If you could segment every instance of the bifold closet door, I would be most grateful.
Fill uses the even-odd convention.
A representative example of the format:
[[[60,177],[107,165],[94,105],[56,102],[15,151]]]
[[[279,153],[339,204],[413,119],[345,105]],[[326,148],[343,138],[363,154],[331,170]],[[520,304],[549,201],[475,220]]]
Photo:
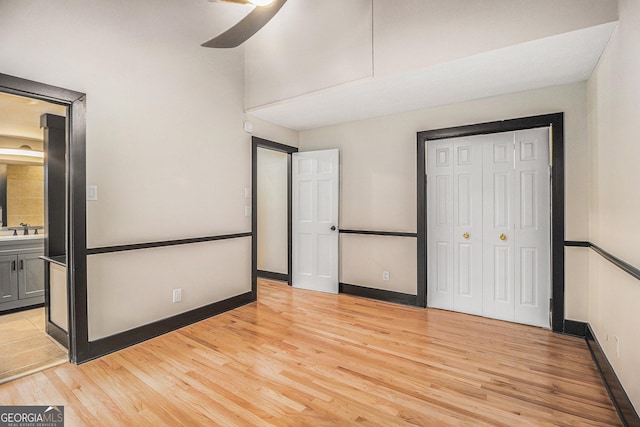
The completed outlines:
[[[550,262],[550,194],[549,169],[549,128],[473,136],[430,142],[427,146],[427,189],[428,193],[427,232],[427,302],[430,307],[447,309],[549,328]]]
[[[430,144],[427,151],[428,174],[428,194],[432,195],[429,200],[428,225],[428,306],[475,314],[482,314],[482,144],[477,143],[479,136],[438,141]]]

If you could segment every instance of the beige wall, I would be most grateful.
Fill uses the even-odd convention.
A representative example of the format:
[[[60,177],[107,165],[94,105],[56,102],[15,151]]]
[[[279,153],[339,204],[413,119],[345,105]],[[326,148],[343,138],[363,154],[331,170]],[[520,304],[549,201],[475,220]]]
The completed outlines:
[[[50,278],[49,305],[50,320],[59,327],[68,332],[68,328],[67,279],[67,271],[65,267],[52,263],[47,262],[47,265],[49,269]]]
[[[416,264],[417,242],[415,238],[409,238],[390,236],[379,237],[371,235],[341,234],[339,250],[340,254],[339,274],[340,281],[344,283],[415,295],[416,291],[417,271]],[[383,271],[389,272],[389,281],[383,281]]]
[[[300,150],[335,148],[341,149],[341,189],[340,228],[416,232],[416,132],[426,130],[558,112],[565,112],[566,200],[566,240],[586,240],[588,235],[587,158],[586,84],[579,83],[502,96],[317,129],[300,133]],[[416,239],[344,235],[341,238],[341,281],[354,284],[412,294],[416,294]],[[566,310],[570,319],[587,320],[586,284],[575,272],[583,271],[587,266],[585,257],[567,250],[566,289]],[[382,282],[382,271],[390,271],[390,281]]]
[[[244,187],[250,187],[251,136],[243,131],[244,49],[219,50],[202,48],[200,44],[231,26],[247,9],[230,7],[220,14],[219,5],[204,1],[185,4],[167,0],[142,0],[134,2],[88,2],[80,0],[65,0],[58,2],[0,2],[0,63],[4,73],[87,93],[87,183],[98,185],[99,200],[87,203],[88,248],[251,231],[250,217],[245,216]],[[89,339],[92,340],[250,291],[250,237],[235,240],[88,257]],[[261,122],[256,128],[295,140],[298,135]],[[183,288],[183,302],[172,304],[172,289]]]
[[[89,338],[93,340],[197,308],[206,303],[218,301],[249,291],[251,276],[251,246],[248,238],[144,250],[139,256],[132,257],[132,253],[122,252],[88,257],[88,268],[91,274],[91,286],[88,298],[88,308],[91,318],[89,324]],[[172,291],[177,288],[182,289],[182,303],[171,304]]]
[[[638,47],[640,36],[640,3],[636,0],[619,0],[620,23],[588,84],[590,134],[590,240],[605,250],[635,266],[640,268],[640,252],[638,248],[638,231],[640,227],[640,193],[637,188],[640,178],[640,145],[638,139],[640,128],[640,54]],[[589,280],[589,303],[588,320],[613,367],[636,408],[640,413],[640,372],[637,367],[640,356],[640,317],[637,312],[640,299],[640,282],[608,262],[594,251],[589,256],[590,269]],[[620,356],[616,351],[615,336],[620,341]]]
[[[258,270],[288,274],[288,196],[287,175],[288,155],[285,153],[259,148],[257,165],[258,173],[258,210],[257,214],[258,218],[257,236],[258,242]]]
[[[252,116],[251,117],[247,116],[247,121],[249,121],[253,128],[253,135],[264,139],[283,144],[295,147],[299,147],[299,132],[268,122]]]

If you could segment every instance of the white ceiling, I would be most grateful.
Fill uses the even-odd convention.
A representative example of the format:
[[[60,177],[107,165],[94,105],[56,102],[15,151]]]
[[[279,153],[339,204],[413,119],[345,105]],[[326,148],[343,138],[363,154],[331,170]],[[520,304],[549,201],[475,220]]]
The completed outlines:
[[[49,113],[63,116],[67,113],[65,107],[58,105],[0,92],[0,136],[34,139],[42,141],[43,137],[43,132],[40,126],[40,117],[42,114]]]
[[[305,130],[359,120],[522,91],[583,81],[589,78],[617,24],[612,22],[488,52],[427,68],[419,71],[383,79],[370,78],[252,109],[246,112],[253,116],[296,130]]]

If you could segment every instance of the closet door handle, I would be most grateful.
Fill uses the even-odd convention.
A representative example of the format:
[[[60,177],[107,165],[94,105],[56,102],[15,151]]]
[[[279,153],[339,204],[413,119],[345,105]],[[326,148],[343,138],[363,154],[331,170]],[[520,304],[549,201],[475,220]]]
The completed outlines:
[[[507,239],[507,236],[504,234],[500,234],[499,238],[503,241]]]
[[[20,270],[24,270],[24,260],[20,260]]]
[[[11,270],[14,271],[16,270],[16,261],[12,261],[11,264]]]

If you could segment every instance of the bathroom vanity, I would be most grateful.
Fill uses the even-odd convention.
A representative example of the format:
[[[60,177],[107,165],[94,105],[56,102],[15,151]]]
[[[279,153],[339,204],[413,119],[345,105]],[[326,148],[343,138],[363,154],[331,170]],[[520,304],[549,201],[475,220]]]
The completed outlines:
[[[44,303],[45,266],[44,261],[40,258],[44,253],[44,234],[31,234],[29,235],[0,235],[0,312]]]

